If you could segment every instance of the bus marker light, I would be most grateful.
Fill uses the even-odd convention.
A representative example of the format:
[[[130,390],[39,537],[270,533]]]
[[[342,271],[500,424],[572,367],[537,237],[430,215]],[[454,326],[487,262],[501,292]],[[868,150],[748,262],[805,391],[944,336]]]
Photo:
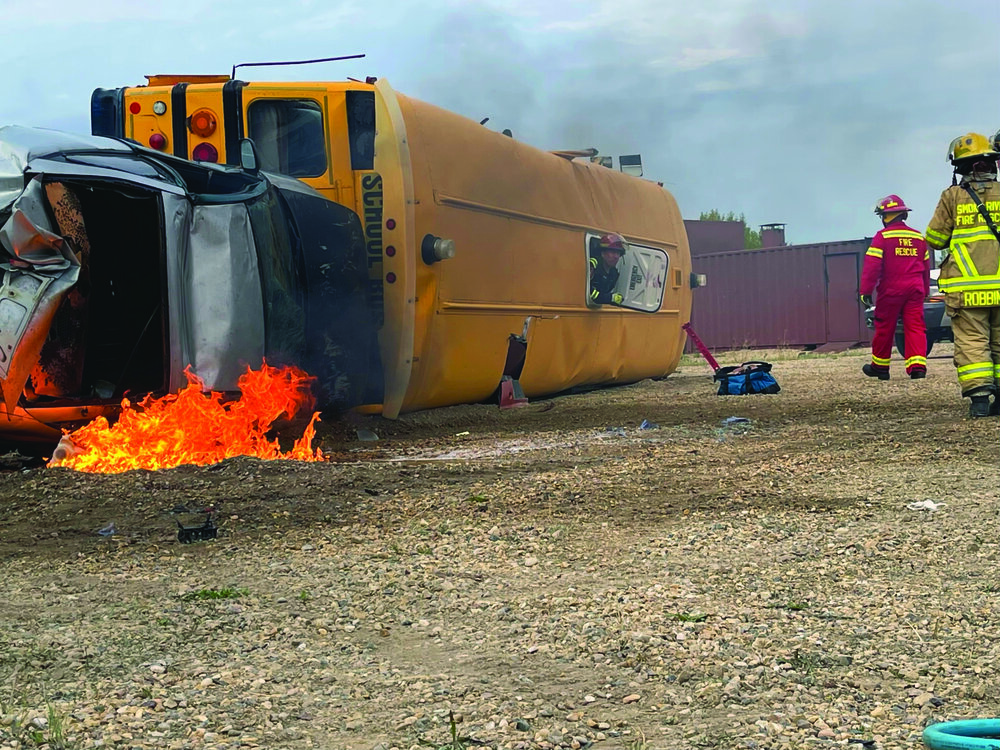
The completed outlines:
[[[138,114],[141,110],[141,106],[139,102],[134,101],[129,104],[129,109],[130,113],[134,114]]]
[[[217,124],[217,120],[214,113],[210,110],[202,108],[196,111],[191,115],[188,121],[189,130],[193,133],[202,137],[207,137],[216,131]]]
[[[214,145],[207,143],[200,143],[193,150],[192,157],[194,161],[212,162],[218,162],[218,152]]]
[[[166,111],[167,107],[165,102],[157,100],[153,105],[153,110],[154,114],[159,115],[163,115]]]
[[[427,265],[431,265],[439,261],[451,259],[455,257],[455,244],[454,240],[441,238],[430,234],[424,236],[421,245],[421,256],[423,260]]]
[[[396,224],[395,220],[391,218],[390,218],[388,219],[387,219],[385,224],[387,229],[392,230],[395,228]]]
[[[396,275],[392,272],[388,272],[390,273],[387,273],[385,278],[387,283],[394,283],[396,280]]]
[[[163,150],[166,146],[166,137],[160,133],[154,133],[150,135],[148,143],[150,147],[156,150]]]
[[[396,252],[396,250],[394,246],[390,245],[388,246],[387,246],[385,250],[385,254],[390,257],[391,257],[395,256]]]

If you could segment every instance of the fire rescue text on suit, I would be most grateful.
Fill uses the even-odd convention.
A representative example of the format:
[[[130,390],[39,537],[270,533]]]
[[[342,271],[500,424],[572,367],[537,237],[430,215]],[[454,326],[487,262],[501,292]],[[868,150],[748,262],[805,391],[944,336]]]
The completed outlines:
[[[883,228],[874,237],[864,259],[860,288],[863,299],[875,292],[875,328],[872,344],[872,362],[863,368],[864,374],[884,380],[888,380],[891,353],[897,322],[902,315],[904,331],[904,353],[906,370],[911,378],[924,378],[926,371],[926,331],[923,303],[929,293],[930,271],[930,257],[924,237],[905,223],[909,209],[898,195],[890,195],[878,202],[874,212],[883,218]]]

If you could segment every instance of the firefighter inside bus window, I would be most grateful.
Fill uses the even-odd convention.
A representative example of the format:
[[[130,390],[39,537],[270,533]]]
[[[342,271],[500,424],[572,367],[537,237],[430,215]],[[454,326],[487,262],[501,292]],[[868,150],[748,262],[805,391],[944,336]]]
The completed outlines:
[[[315,177],[324,174],[327,169],[327,162],[322,111],[318,103],[311,100],[260,99],[251,103],[248,109],[249,135],[258,149],[261,169],[296,177]]]
[[[589,257],[590,289],[589,304],[594,305],[612,304],[621,305],[624,296],[614,291],[620,276],[620,262],[627,249],[627,243],[621,235],[616,233],[606,233],[590,239]]]

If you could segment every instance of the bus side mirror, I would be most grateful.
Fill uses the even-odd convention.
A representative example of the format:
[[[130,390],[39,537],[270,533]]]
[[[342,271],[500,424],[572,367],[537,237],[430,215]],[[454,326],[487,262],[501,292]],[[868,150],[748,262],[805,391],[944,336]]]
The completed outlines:
[[[240,166],[248,172],[255,175],[259,173],[259,161],[256,148],[252,140],[248,138],[245,138],[240,141]]]

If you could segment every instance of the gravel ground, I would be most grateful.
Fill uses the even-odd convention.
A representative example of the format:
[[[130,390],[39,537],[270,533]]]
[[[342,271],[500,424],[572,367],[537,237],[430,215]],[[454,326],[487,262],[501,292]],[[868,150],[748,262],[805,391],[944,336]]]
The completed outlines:
[[[967,419],[949,357],[934,357],[927,381],[905,381],[898,361],[887,384],[862,378],[863,351],[825,357],[768,352],[783,391],[773,396],[717,398],[704,363],[692,361],[664,381],[543,400],[509,411],[482,404],[417,414],[392,422],[368,416],[326,425],[321,440],[334,460],[319,465],[237,459],[212,467],[92,477],[8,456],[0,482],[5,511],[0,527],[0,748],[341,748],[348,750],[595,748],[635,750],[713,748],[921,748],[921,729],[936,720],[1000,716],[1000,624],[997,522],[1000,421]],[[175,525],[183,510],[217,506],[222,522],[217,540],[181,546]],[[379,434],[378,442],[357,440],[357,429]],[[929,500],[937,510],[907,507]],[[726,356],[725,365],[754,355]],[[750,423],[723,424],[732,415]]]

